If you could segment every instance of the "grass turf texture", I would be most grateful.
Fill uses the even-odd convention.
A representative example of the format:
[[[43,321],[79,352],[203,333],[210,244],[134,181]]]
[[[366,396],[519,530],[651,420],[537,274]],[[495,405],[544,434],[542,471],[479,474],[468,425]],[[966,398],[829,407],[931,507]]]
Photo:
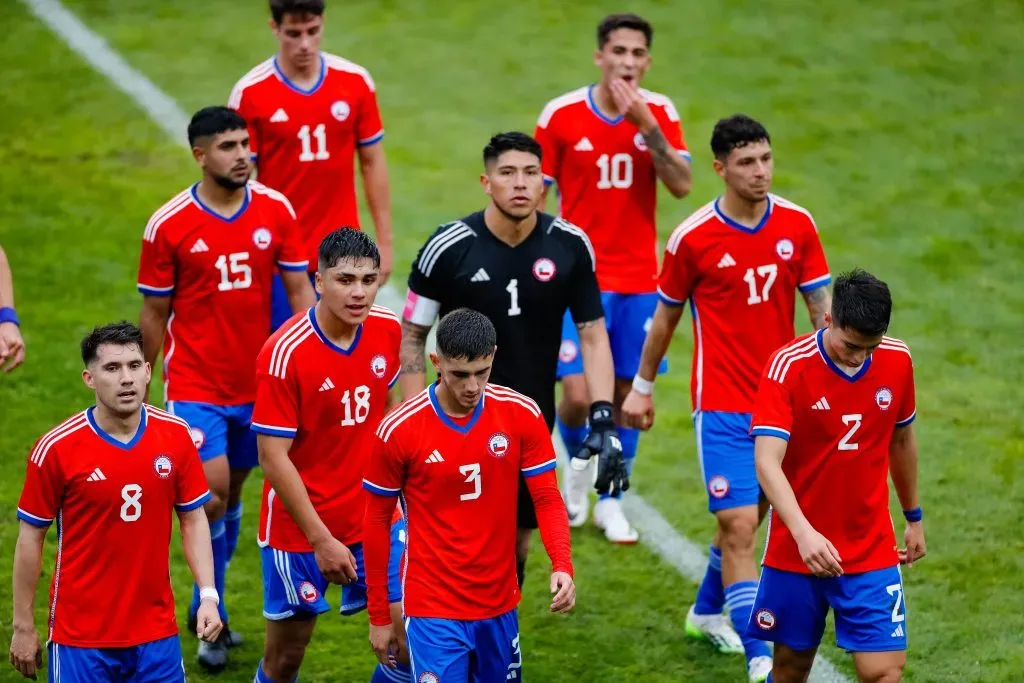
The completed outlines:
[[[654,1],[629,6],[655,24],[654,67],[645,85],[672,96],[680,110],[697,172],[692,197],[680,203],[663,195],[659,215],[662,238],[684,217],[720,191],[706,143],[716,118],[741,110],[762,120],[774,136],[777,167],[775,190],[814,212],[834,272],[859,264],[889,281],[896,298],[893,333],[911,344],[917,372],[922,494],[930,554],[906,574],[910,647],[907,681],[1008,681],[1023,669],[1024,542],[1017,519],[1024,506],[1024,430],[1022,424],[1019,270],[1024,244],[1016,207],[1024,191],[1018,151],[1024,142],[1017,115],[1024,105],[1018,37],[1024,29],[1024,9],[1011,3],[932,2],[829,4],[771,1],[685,7]],[[78,339],[95,324],[138,314],[134,279],[141,231],[150,213],[197,176],[186,153],[18,5],[10,7],[0,48],[6,79],[0,101],[0,239],[12,262],[29,355],[26,366],[0,380],[1,540],[8,553],[0,568],[0,604],[10,605],[10,560],[18,527],[14,514],[28,450],[35,438],[90,400],[79,378]],[[370,2],[337,3],[329,11],[325,48],[369,67],[377,82],[391,170],[398,273],[405,273],[416,249],[436,224],[481,207],[479,153],[489,134],[514,127],[530,132],[544,101],[597,77],[590,61],[595,23],[616,4],[533,2],[493,7],[480,3]],[[573,533],[580,606],[569,619],[547,614],[546,562],[537,543],[521,611],[525,671],[530,680],[744,681],[743,663],[683,639],[681,624],[696,588],[644,548],[608,548],[595,530]],[[263,4],[208,0],[201,7],[164,0],[78,0],[67,5],[189,111],[224,100],[236,79],[275,50]],[[682,330],[671,352],[672,373],[658,383],[658,430],[642,440],[635,488],[681,532],[701,542],[713,532],[695,458],[687,388],[691,333]],[[260,569],[254,543],[260,482],[248,484],[241,548],[229,575],[227,598],[233,626],[248,638],[220,680],[249,681],[262,646]],[[363,616],[322,618],[302,670],[303,681],[367,680],[372,666]],[[51,532],[37,604],[37,625],[43,625],[55,541]],[[187,602],[187,571],[176,547],[173,568],[181,611]],[[183,639],[191,679],[212,680],[194,667],[194,639]],[[849,675],[853,670],[827,637],[823,651]],[[21,680],[12,668],[3,667],[0,680]],[[0,629],[9,641],[9,620]]]

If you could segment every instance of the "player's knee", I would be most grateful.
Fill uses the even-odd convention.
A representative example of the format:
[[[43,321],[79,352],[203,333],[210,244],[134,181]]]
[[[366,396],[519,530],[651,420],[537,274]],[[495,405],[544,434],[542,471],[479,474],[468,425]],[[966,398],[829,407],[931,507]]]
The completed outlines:
[[[901,664],[894,663],[871,667],[867,671],[858,666],[858,677],[862,683],[900,683],[902,677],[903,665]]]
[[[271,679],[275,681],[290,681],[297,676],[304,657],[305,647],[298,643],[280,643],[273,646],[268,642],[262,665],[264,673]]]
[[[216,521],[222,519],[226,513],[227,505],[226,494],[219,494],[211,490],[211,498],[203,507],[209,521]]]
[[[529,553],[530,544],[532,533],[530,529],[517,529],[516,552],[516,557],[518,562],[525,562]]]
[[[758,521],[756,509],[749,512],[737,509],[728,511],[729,514],[719,514],[719,534],[723,553],[733,553],[752,554],[754,550]]]

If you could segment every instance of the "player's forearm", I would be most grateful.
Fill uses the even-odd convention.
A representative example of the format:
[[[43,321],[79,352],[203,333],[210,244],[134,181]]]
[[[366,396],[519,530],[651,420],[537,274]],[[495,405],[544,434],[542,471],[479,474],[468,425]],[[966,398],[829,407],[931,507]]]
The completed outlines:
[[[525,479],[535,508],[542,542],[551,561],[553,572],[564,572],[573,576],[570,534],[564,503],[559,492],[555,470],[550,471]]]
[[[690,162],[681,155],[679,151],[670,145],[660,127],[656,125],[643,135],[646,145],[650,154],[658,177],[674,197],[682,199],[688,195],[692,187],[692,172]]]
[[[314,291],[306,271],[286,271],[282,270],[281,275],[293,314],[303,311],[315,305],[316,299]]]
[[[163,344],[166,327],[170,312],[170,297],[155,297],[145,296],[143,302],[143,306],[140,313],[140,325],[143,335],[144,356],[146,361],[153,366]]]
[[[6,254],[0,246],[0,308],[11,307],[15,307],[14,291],[13,286],[13,276]]]
[[[810,321],[814,329],[817,330],[826,326],[825,319],[825,314],[831,310],[831,296],[826,285],[803,293],[803,297],[807,306]]]
[[[381,142],[360,150],[360,164],[367,204],[375,227],[377,246],[382,249],[391,247],[393,243],[389,177],[386,158]]]
[[[211,537],[208,520],[204,508],[200,507],[190,511],[179,513],[179,523],[182,540],[183,551],[188,565],[197,585],[201,587],[214,586],[214,575]]]
[[[404,320],[402,324],[402,338],[400,350],[401,372],[398,382],[403,400],[407,400],[424,389],[426,385],[426,343],[430,328]]]
[[[258,458],[266,479],[274,490],[277,498],[304,535],[310,544],[315,547],[331,537],[330,531],[320,518],[311,502],[306,488],[297,470],[288,455],[288,447],[280,442],[290,444],[291,440],[277,437],[271,437],[260,434],[258,438]]]
[[[638,374],[642,378],[652,382],[656,379],[658,367],[668,351],[671,341],[683,311],[683,306],[669,306],[659,301],[644,343]]]
[[[580,339],[580,349],[584,370],[584,378],[591,401],[612,401],[614,394],[614,367],[610,345],[604,318],[602,318],[577,325]]]
[[[918,450],[915,435],[912,424],[908,426],[896,429],[890,445],[890,472],[894,487],[903,509],[908,510],[919,507],[918,480]]]
[[[385,626],[392,622],[388,597],[388,567],[390,559],[390,523],[395,510],[395,498],[370,493],[367,497],[363,528],[363,538],[367,591],[367,607],[371,624],[378,626]]]
[[[793,535],[797,536],[812,528],[803,513],[796,498],[795,494],[782,469],[782,462],[788,444],[783,438],[759,435],[755,439],[755,462],[758,481],[774,511]]]
[[[20,522],[19,534],[16,542],[13,573],[13,627],[17,629],[34,629],[34,598],[41,571],[42,553],[46,530],[34,527],[24,522]]]

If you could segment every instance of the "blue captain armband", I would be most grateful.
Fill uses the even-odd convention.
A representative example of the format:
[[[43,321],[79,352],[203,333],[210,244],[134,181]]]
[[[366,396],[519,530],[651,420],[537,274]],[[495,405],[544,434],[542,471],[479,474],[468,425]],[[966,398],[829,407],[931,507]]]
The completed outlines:
[[[20,321],[13,307],[0,307],[0,323],[12,323],[20,327]]]
[[[923,515],[922,509],[919,505],[918,507],[912,509],[906,510],[908,509],[903,510],[903,514],[907,522],[913,523],[922,521]]]

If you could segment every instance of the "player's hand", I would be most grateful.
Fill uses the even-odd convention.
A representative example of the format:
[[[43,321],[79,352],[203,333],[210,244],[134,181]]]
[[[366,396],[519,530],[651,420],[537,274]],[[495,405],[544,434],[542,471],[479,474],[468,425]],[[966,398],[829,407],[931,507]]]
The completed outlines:
[[[611,94],[619,113],[630,123],[639,128],[641,133],[646,134],[658,125],[646,102],[637,89],[631,86],[621,79],[614,79],[610,85]]]
[[[315,559],[321,572],[330,583],[345,585],[354,582],[357,578],[355,558],[349,548],[333,537],[329,536],[327,540],[314,546]]]
[[[898,551],[900,564],[905,564],[908,568],[912,566],[913,562],[925,557],[926,549],[923,522],[910,522],[906,525],[904,536],[905,548]]]
[[[590,431],[579,450],[569,461],[574,470],[582,471],[591,457],[598,456],[594,486],[599,494],[612,494],[629,489],[629,480],[622,452],[622,446],[612,418],[613,411],[612,404],[606,401],[597,401],[591,406],[589,419]]]
[[[219,615],[218,604],[211,599],[206,600],[202,600],[197,611],[197,625],[196,634],[199,639],[209,642],[215,642],[220,634],[224,625]]]
[[[842,575],[841,558],[837,550],[829,540],[812,528],[805,532],[795,537],[802,560],[814,575],[821,577],[837,577]]]
[[[653,427],[654,421],[654,410],[653,397],[631,390],[624,401],[621,410],[622,420],[627,427],[646,431]]]
[[[399,650],[399,644],[393,624],[389,624],[385,626],[376,626],[371,624],[369,628],[369,639],[371,648],[374,652],[379,662],[384,666],[391,668],[396,668],[396,660],[395,656]]]
[[[10,648],[10,662],[23,677],[36,680],[36,673],[42,669],[42,651],[38,635],[34,627],[22,628],[15,626]]]
[[[10,322],[0,323],[0,367],[6,372],[11,372],[23,362],[25,357],[25,345],[21,335],[19,326]]]
[[[576,600],[576,591],[573,579],[568,573],[562,572],[555,572],[551,574],[550,587],[551,592],[554,596],[551,605],[551,611],[557,613],[567,613],[574,608]]]

